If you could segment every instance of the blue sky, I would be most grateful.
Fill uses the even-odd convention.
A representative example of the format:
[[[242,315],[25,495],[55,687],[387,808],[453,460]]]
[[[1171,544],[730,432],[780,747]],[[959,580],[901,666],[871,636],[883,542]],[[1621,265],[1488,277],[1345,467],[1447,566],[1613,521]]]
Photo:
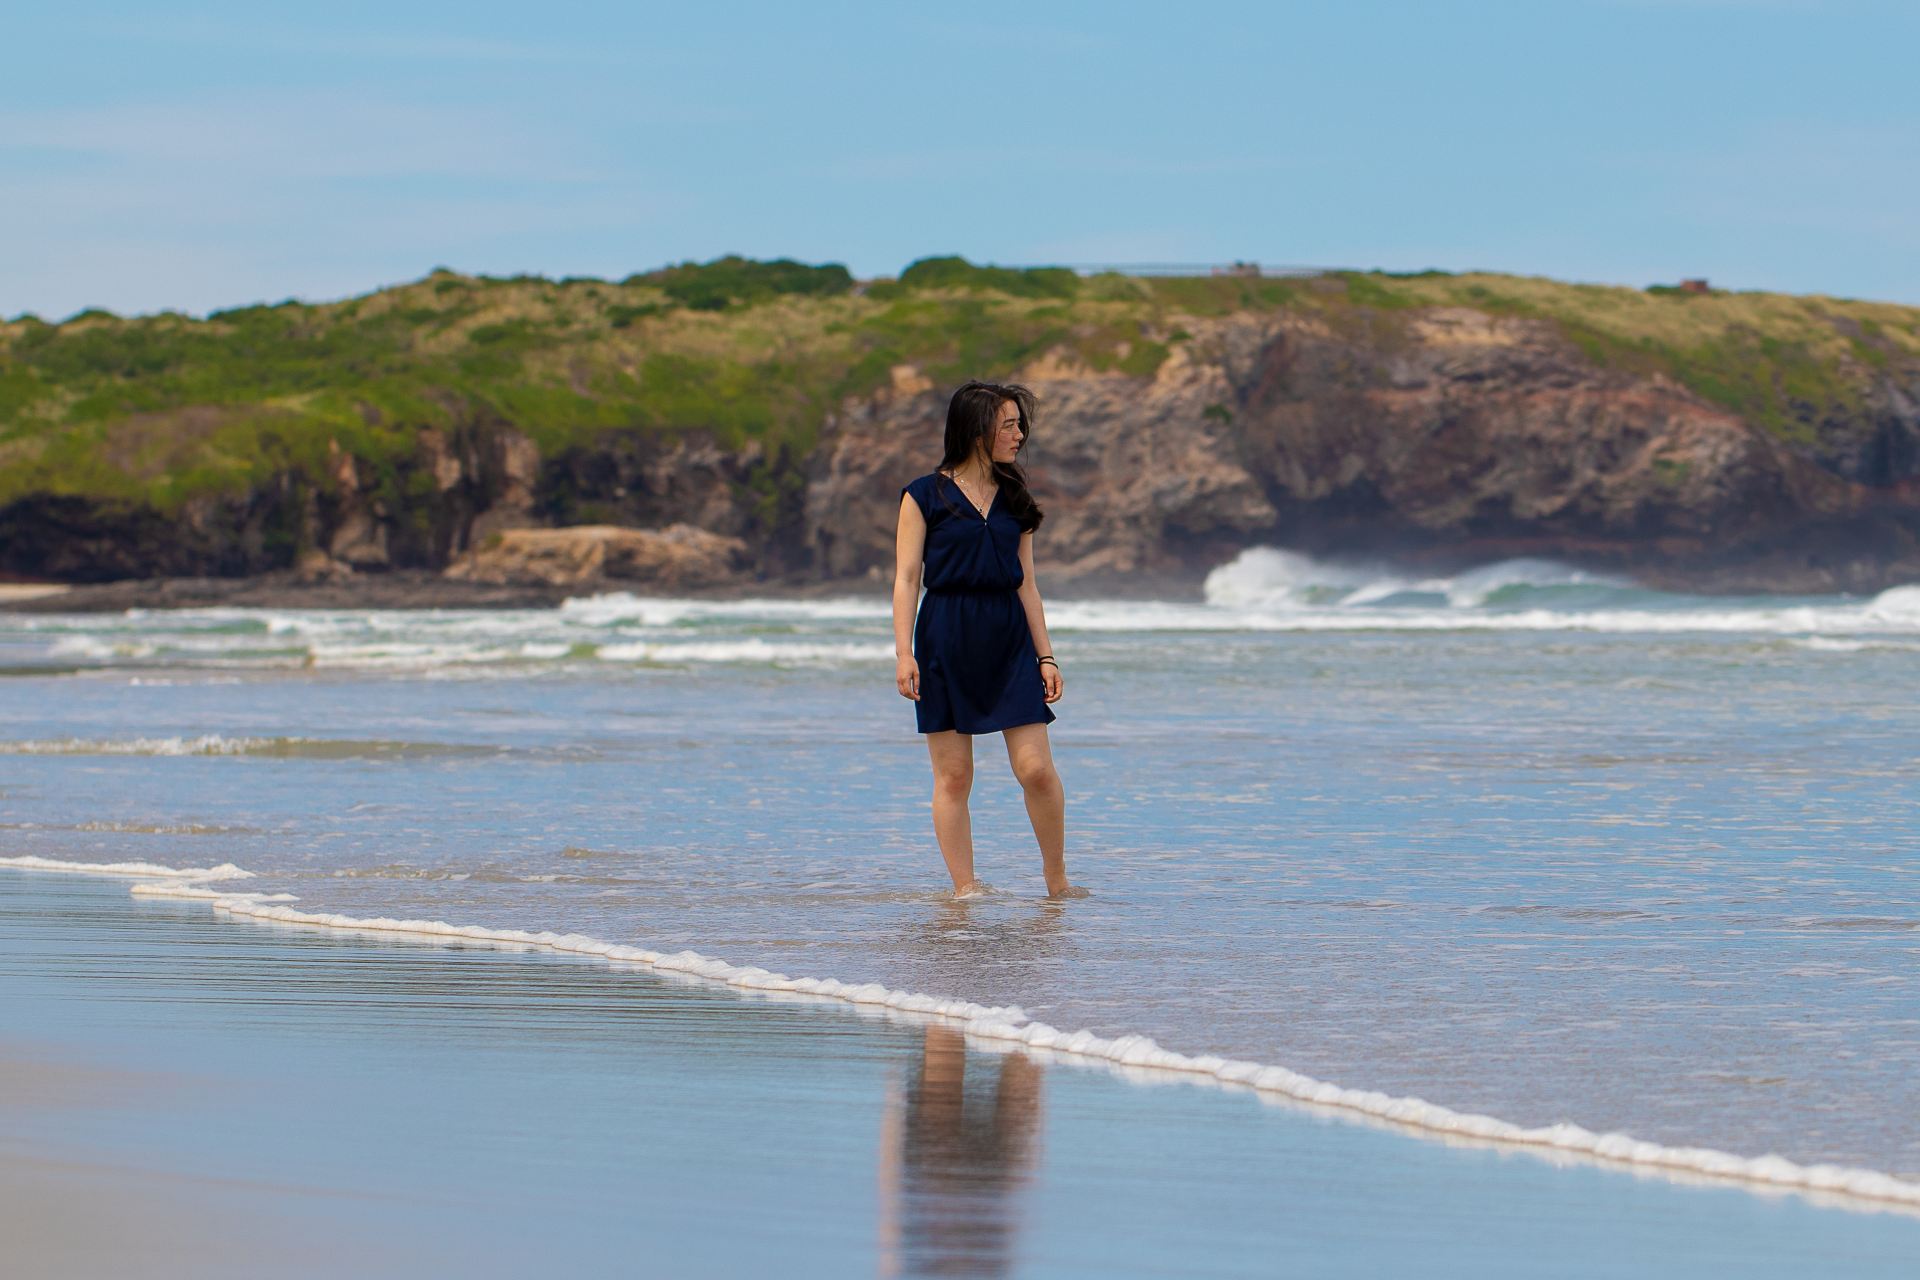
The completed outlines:
[[[1007,263],[1225,261],[1502,271],[1636,285],[1704,274],[1720,285],[1920,302],[1920,94],[1913,90],[1920,4],[1839,0],[1530,0],[1524,3],[1165,4],[521,3],[138,4],[78,2],[17,10],[0,45],[0,314],[213,309],[260,300],[341,298],[448,266],[468,272],[611,275],[730,252],[842,262],[865,277],[937,252]]]

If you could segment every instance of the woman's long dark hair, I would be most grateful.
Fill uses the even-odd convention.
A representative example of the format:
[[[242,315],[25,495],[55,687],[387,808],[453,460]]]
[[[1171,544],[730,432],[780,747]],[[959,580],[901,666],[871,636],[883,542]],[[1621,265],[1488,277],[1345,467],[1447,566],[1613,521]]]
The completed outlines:
[[[944,439],[944,454],[939,469],[948,473],[983,453],[989,461],[990,469],[1000,488],[1000,499],[1025,533],[1038,528],[1044,515],[1028,488],[1025,473],[1019,464],[992,461],[993,434],[1000,407],[1009,400],[1019,408],[1022,452],[1030,438],[1036,414],[1036,398],[1028,388],[1017,384],[996,384],[972,379],[956,390],[949,402]],[[943,498],[951,510],[960,511],[942,489]]]

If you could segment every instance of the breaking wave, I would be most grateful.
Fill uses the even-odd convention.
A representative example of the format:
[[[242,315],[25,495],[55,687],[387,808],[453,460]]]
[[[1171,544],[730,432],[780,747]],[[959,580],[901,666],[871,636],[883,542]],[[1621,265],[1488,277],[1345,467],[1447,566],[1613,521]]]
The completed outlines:
[[[1376,564],[1320,560],[1285,550],[1253,547],[1210,573],[1203,584],[1206,608],[1232,627],[1284,630],[1384,629],[1403,630],[1479,629],[1483,630],[1746,633],[1760,635],[1880,634],[1920,635],[1920,586],[1896,586],[1864,601],[1841,597],[1708,597],[1654,591],[1624,579],[1537,559],[1512,559],[1445,576],[1417,576]]]

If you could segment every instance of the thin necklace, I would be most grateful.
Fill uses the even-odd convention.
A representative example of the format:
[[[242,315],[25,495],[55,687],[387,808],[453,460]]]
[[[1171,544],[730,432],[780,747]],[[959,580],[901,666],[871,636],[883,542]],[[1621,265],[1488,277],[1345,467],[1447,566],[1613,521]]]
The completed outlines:
[[[994,495],[989,498],[987,504],[983,506],[980,501],[954,473],[948,472],[948,477],[975,508],[983,519],[988,518],[992,503],[997,495],[998,485],[994,485]]]

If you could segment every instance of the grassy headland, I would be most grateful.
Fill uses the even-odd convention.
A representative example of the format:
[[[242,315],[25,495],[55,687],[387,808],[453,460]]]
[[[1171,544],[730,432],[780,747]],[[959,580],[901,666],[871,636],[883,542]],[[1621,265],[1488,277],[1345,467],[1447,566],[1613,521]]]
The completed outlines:
[[[196,319],[170,314],[126,319],[94,310],[54,325],[29,316],[0,323],[0,506],[37,493],[133,503],[167,513],[193,497],[243,494],[279,475],[324,476],[330,443],[362,460],[403,506],[422,477],[396,464],[416,451],[418,431],[477,422],[511,423],[550,453],[615,432],[707,431],[728,446],[754,439],[797,458],[836,403],[885,384],[894,365],[916,364],[937,384],[1005,372],[1049,350],[1096,369],[1150,376],[1197,317],[1290,309],[1384,344],[1421,308],[1460,307],[1554,324],[1598,366],[1666,376],[1786,440],[1806,444],[1820,422],[1857,413],[1877,371],[1920,362],[1920,308],[1762,293],[1645,291],[1495,275],[1341,273],[1303,278],[1077,276],[1067,270],[982,268],[953,257],[920,260],[895,279],[859,287],[843,267],[727,259],[637,274],[623,280],[466,277],[449,271],[338,303],[250,306]]]

